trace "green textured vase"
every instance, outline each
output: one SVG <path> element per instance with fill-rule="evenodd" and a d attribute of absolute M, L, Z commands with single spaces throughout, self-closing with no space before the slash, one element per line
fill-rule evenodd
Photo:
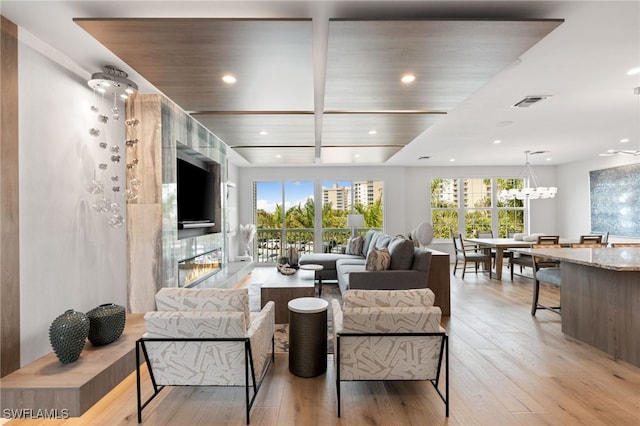
<path fill-rule="evenodd" d="M 96 346 L 106 345 L 119 339 L 124 330 L 126 319 L 126 312 L 124 307 L 113 303 L 103 304 L 91 310 L 86 314 L 90 322 L 90 329 L 88 338 L 91 343 Z"/>
<path fill-rule="evenodd" d="M 68 364 L 76 361 L 79 357 L 83 349 L 89 333 L 90 325 L 88 317 L 83 313 L 71 309 L 66 311 L 55 319 L 51 324 L 49 330 L 49 337 L 51 345 L 60 362 L 64 364 Z"/>

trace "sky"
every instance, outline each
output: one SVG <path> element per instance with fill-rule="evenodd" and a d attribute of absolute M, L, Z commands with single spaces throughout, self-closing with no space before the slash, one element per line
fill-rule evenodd
<path fill-rule="evenodd" d="M 257 190 L 256 194 L 257 202 L 257 208 L 265 210 L 266 212 L 273 213 L 277 204 L 282 204 L 282 182 L 256 182 Z M 299 182 L 285 182 L 285 209 L 288 209 L 296 205 L 305 203 L 307 199 L 314 199 L 314 181 L 301 181 Z M 327 181 L 322 182 L 323 188 L 328 187 L 332 187 L 334 183 L 340 186 L 351 186 L 351 181 Z"/>

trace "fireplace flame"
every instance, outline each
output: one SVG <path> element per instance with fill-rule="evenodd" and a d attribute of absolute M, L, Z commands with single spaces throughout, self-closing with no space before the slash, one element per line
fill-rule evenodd
<path fill-rule="evenodd" d="M 220 268 L 220 264 L 216 261 L 217 262 L 198 264 L 200 263 L 193 264 L 193 269 L 192 267 L 191 272 L 186 275 L 184 282 L 184 286 L 192 283 L 203 277 L 212 273 Z"/>

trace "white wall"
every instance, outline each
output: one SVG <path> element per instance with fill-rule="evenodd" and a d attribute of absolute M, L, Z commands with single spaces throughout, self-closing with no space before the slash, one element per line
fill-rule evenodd
<path fill-rule="evenodd" d="M 94 96 L 85 79 L 57 64 L 21 40 L 19 47 L 19 148 L 20 246 L 20 288 L 21 366 L 51 352 L 48 330 L 52 320 L 69 308 L 85 312 L 103 303 L 111 302 L 126 306 L 127 268 L 126 228 L 113 229 L 107 223 L 106 217 L 94 211 L 91 206 L 95 197 L 86 192 L 85 187 L 105 152 L 100 149 L 97 140 L 87 132 L 95 121 L 95 115 L 89 111 Z M 124 124 L 122 118 L 117 126 L 109 126 L 109 140 L 124 141 Z M 110 109 L 109 102 L 101 105 L 102 112 Z M 124 158 L 118 167 L 124 170 Z"/>

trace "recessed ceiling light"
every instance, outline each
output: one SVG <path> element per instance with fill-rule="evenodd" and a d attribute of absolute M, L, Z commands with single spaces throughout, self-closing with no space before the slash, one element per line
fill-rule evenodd
<path fill-rule="evenodd" d="M 627 75 L 633 75 L 640 74 L 640 67 L 638 67 L 636 68 L 630 69 L 627 73 Z"/>
<path fill-rule="evenodd" d="M 456 161 L 455 158 L 452 158 L 448 160 L 451 162 L 455 162 Z"/>
<path fill-rule="evenodd" d="M 355 154 L 354 156 L 355 158 L 359 158 L 361 156 L 359 154 Z"/>
<path fill-rule="evenodd" d="M 629 139 L 628 138 L 624 138 L 620 140 L 620 143 L 625 143 L 629 142 Z"/>
<path fill-rule="evenodd" d="M 550 161 L 553 159 L 551 157 L 547 157 L 546 160 L 546 161 Z"/>
<path fill-rule="evenodd" d="M 275 157 L 277 158 L 281 158 L 283 157 L 279 154 L 276 154 Z"/>
<path fill-rule="evenodd" d="M 499 140 L 494 140 L 493 143 L 495 144 L 499 144 L 503 141 Z"/>
<path fill-rule="evenodd" d="M 414 81 L 415 81 L 416 78 L 415 75 L 411 74 L 406 74 L 402 76 L 401 81 L 404 83 L 410 83 Z"/>
<path fill-rule="evenodd" d="M 222 78 L 223 81 L 228 84 L 232 84 L 237 82 L 237 79 L 232 75 L 224 75 Z"/>
<path fill-rule="evenodd" d="M 266 135 L 269 133 L 265 130 L 262 130 L 258 133 L 261 135 Z"/>
<path fill-rule="evenodd" d="M 371 135 L 373 135 L 377 134 L 377 131 L 374 129 L 371 130 L 370 129 L 368 133 Z"/>

